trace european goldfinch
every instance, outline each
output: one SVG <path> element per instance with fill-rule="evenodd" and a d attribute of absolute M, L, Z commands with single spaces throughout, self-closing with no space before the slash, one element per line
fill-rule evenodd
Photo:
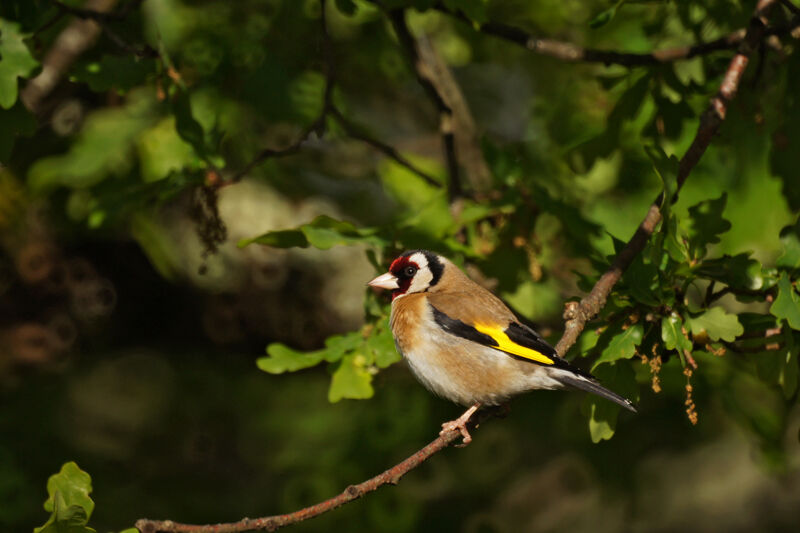
<path fill-rule="evenodd" d="M 444 257 L 425 250 L 412 250 L 404 253 L 392 262 L 389 271 L 370 281 L 367 285 L 392 291 L 390 326 L 398 349 L 419 381 L 433 393 L 462 405 L 471 406 L 459 419 L 443 424 L 442 433 L 456 429 L 462 433 L 464 445 L 472 441 L 465 424 L 480 406 L 495 406 L 505 402 L 514 395 L 536 389 L 576 388 L 596 394 L 635 412 L 633 404 L 628 400 L 601 386 L 596 379 L 558 356 L 554 348 L 532 329 L 522 324 L 501 300 L 471 280 L 455 265 Z"/>

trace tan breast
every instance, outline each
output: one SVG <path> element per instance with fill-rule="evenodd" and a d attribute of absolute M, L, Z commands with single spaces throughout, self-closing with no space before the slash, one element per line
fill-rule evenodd
<path fill-rule="evenodd" d="M 414 374 L 424 386 L 436 394 L 460 404 L 469 405 L 477 402 L 488 405 L 501 403 L 511 396 L 535 388 L 554 388 L 543 373 L 544 369 L 535 365 L 519 361 L 497 350 L 455 336 L 441 329 L 434 321 L 426 293 L 408 294 L 395 300 L 392 306 L 391 326 L 398 347 Z M 534 383 L 544 377 L 544 383 Z"/>

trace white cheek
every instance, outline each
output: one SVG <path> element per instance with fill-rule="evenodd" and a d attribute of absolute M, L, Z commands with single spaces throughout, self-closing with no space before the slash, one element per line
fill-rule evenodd
<path fill-rule="evenodd" d="M 429 269 L 425 268 L 424 270 L 420 269 L 413 279 L 411 283 L 407 292 L 411 293 L 418 292 L 422 292 L 429 287 L 431 282 L 433 279 L 433 275 Z"/>

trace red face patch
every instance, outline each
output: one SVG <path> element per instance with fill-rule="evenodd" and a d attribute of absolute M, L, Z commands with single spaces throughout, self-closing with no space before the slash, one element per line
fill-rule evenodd
<path fill-rule="evenodd" d="M 393 261 L 389 269 L 390 273 L 394 275 L 397 278 L 399 287 L 392 292 L 392 300 L 406 293 L 410 286 L 414 276 L 419 269 L 419 266 L 414 262 L 409 260 L 408 256 L 401 256 Z M 413 272 L 408 268 L 413 267 Z"/>

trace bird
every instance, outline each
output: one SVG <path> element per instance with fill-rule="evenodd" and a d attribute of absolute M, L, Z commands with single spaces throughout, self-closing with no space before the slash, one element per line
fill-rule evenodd
<path fill-rule="evenodd" d="M 462 445 L 468 445 L 472 439 L 466 426 L 470 418 L 479 408 L 503 405 L 515 395 L 538 389 L 578 389 L 598 395 L 636 413 L 636 409 L 631 401 L 602 386 L 596 378 L 565 360 L 534 330 L 521 322 L 511 310 L 495 295 L 469 278 L 461 269 L 445 257 L 427 250 L 411 250 L 403 253 L 392 262 L 388 271 L 368 282 L 368 286 L 392 291 L 390 326 L 398 352 L 403 356 L 415 377 L 434 394 L 469 408 L 459 418 L 442 424 L 441 435 L 457 429 L 463 438 Z"/>

